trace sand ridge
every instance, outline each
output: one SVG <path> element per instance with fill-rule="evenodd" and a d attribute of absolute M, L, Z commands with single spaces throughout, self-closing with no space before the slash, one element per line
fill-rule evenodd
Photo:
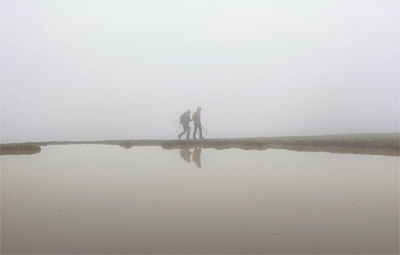
<path fill-rule="evenodd" d="M 41 151 L 41 146 L 56 145 L 81 144 L 92 144 L 117 145 L 128 149 L 134 146 L 160 146 L 164 149 L 193 148 L 196 147 L 220 149 L 224 149 L 237 148 L 247 150 L 286 149 L 286 150 L 316 152 L 321 151 L 335 153 L 368 154 L 373 155 L 400 156 L 399 149 L 399 133 L 374 133 L 370 134 L 346 134 L 334 135 L 312 136 L 273 137 L 239 138 L 222 138 L 195 140 L 191 139 L 187 140 L 114 140 L 92 141 L 66 141 L 36 142 L 13 144 L 1 144 L 0 151 L 0 155 L 6 155 L 35 154 Z"/>

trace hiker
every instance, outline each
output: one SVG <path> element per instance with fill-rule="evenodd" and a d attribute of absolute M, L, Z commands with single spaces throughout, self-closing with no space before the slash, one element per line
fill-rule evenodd
<path fill-rule="evenodd" d="M 189 122 L 193 121 L 190 117 L 190 115 L 191 111 L 189 110 L 185 112 L 180 116 L 180 123 L 181 123 L 183 127 L 183 132 L 177 136 L 179 137 L 177 138 L 181 139 L 181 136 L 187 133 L 186 139 L 189 139 L 190 131 L 190 129 Z"/>
<path fill-rule="evenodd" d="M 193 139 L 197 139 L 196 136 L 197 131 L 199 128 L 200 139 L 204 139 L 202 135 L 201 117 L 200 113 L 202 108 L 200 107 L 198 107 L 196 112 L 193 114 L 194 128 Z"/>

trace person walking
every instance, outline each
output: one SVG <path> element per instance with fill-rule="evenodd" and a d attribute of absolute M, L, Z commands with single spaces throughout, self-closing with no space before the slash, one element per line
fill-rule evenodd
<path fill-rule="evenodd" d="M 180 123 L 181 123 L 183 127 L 183 132 L 177 136 L 180 140 L 182 138 L 180 137 L 186 133 L 187 134 L 186 139 L 189 139 L 190 133 L 190 128 L 189 124 L 192 120 L 193 121 L 190 117 L 190 115 L 191 111 L 189 110 L 185 112 L 180 116 Z"/>
<path fill-rule="evenodd" d="M 200 139 L 204 139 L 202 135 L 201 115 L 201 113 L 202 108 L 198 107 L 196 112 L 193 115 L 194 126 L 193 139 L 197 139 L 196 136 L 197 130 L 199 130 Z"/>

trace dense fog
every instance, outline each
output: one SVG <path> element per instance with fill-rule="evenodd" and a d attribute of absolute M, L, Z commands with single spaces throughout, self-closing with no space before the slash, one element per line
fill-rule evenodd
<path fill-rule="evenodd" d="M 1 5 L 1 142 L 107 140 L 118 139 L 176 139 L 182 128 L 175 122 L 184 111 L 202 107 L 202 124 L 208 133 L 205 138 L 314 135 L 346 133 L 374 133 L 399 132 L 399 110 L 400 30 L 399 1 L 199 1 L 34 1 L 2 0 Z"/>

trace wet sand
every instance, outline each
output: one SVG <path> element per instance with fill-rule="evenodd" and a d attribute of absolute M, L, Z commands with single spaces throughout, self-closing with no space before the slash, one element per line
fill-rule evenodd
<path fill-rule="evenodd" d="M 93 141 L 62 141 L 42 142 L 11 144 L 1 144 L 0 155 L 10 155 L 31 154 L 40 153 L 41 146 L 54 145 L 83 144 L 96 144 L 117 145 L 128 149 L 134 146 L 160 146 L 164 149 L 189 148 L 199 147 L 206 148 L 223 149 L 236 148 L 248 150 L 285 149 L 285 150 L 315 152 L 345 153 L 356 154 L 382 155 L 391 156 L 400 156 L 399 147 L 399 133 L 383 133 L 381 134 L 376 133 L 372 134 L 349 134 L 335 135 L 313 136 L 281 137 L 234 138 L 228 138 L 196 140 L 115 140 Z"/>

